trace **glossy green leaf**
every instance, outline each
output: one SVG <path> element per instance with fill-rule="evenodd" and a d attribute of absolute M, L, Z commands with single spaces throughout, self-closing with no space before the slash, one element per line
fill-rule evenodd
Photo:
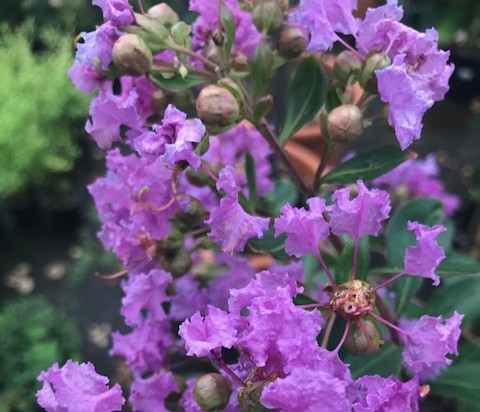
<path fill-rule="evenodd" d="M 373 375 L 377 374 L 383 377 L 387 377 L 391 375 L 395 375 L 399 373 L 402 361 L 401 352 L 400 348 L 390 343 L 386 343 L 382 350 L 379 352 L 364 356 L 358 356 L 349 355 L 344 359 L 345 363 L 350 364 L 350 370 L 353 378 L 355 379 L 364 375 Z"/>
<path fill-rule="evenodd" d="M 277 216 L 280 214 L 280 209 L 284 204 L 289 203 L 293 205 L 297 202 L 298 198 L 298 193 L 296 189 L 295 185 L 291 180 L 287 179 L 280 179 L 275 182 L 275 186 L 274 190 L 268 193 L 260 199 L 260 207 L 264 210 L 270 215 Z"/>
<path fill-rule="evenodd" d="M 256 49 L 252 65 L 253 95 L 256 100 L 268 94 L 273 66 L 274 61 L 273 58 L 273 53 L 269 45 L 265 41 L 261 41 L 258 45 Z"/>
<path fill-rule="evenodd" d="M 345 184 L 354 183 L 359 179 L 366 181 L 370 181 L 384 174 L 393 169 L 408 159 L 410 154 L 408 151 L 403 151 L 399 148 L 395 146 L 388 146 L 377 148 L 360 154 L 336 167 L 322 178 L 322 183 L 332 183 Z"/>
<path fill-rule="evenodd" d="M 415 237 L 412 231 L 407 230 L 407 221 L 414 221 L 431 226 L 440 223 L 443 219 L 443 209 L 442 205 L 438 200 L 427 198 L 418 198 L 410 201 L 395 211 L 389 221 L 386 231 L 386 245 L 387 249 L 388 265 L 394 267 L 403 267 L 405 252 L 408 246 L 415 244 Z M 406 275 L 395 281 L 394 286 L 398 296 L 398 301 L 397 312 L 401 314 L 408 304 L 411 298 L 418 290 L 422 282 L 422 278 Z M 449 244 L 451 235 L 447 232 L 441 235 L 444 243 Z M 439 244 L 441 241 L 439 236 Z"/>
<path fill-rule="evenodd" d="M 478 410 L 480 410 L 480 362 L 473 362 L 471 363 L 466 363 L 454 364 L 446 369 L 442 374 L 431 383 L 431 393 L 443 397 L 450 397 L 477 405 Z"/>
<path fill-rule="evenodd" d="M 246 171 L 247 183 L 249 190 L 249 198 L 250 204 L 254 207 L 256 203 L 257 195 L 257 187 L 256 172 L 255 161 L 250 152 L 247 150 L 246 157 L 245 169 Z"/>
<path fill-rule="evenodd" d="M 224 2 L 220 2 L 220 21 L 224 31 L 226 37 L 224 46 L 225 48 L 225 55 L 229 56 L 234 43 L 235 37 L 235 28 L 234 17 L 230 8 L 226 6 Z"/>
<path fill-rule="evenodd" d="M 284 123 L 280 137 L 280 142 L 284 145 L 292 135 L 307 123 L 312 121 L 324 104 L 326 96 L 327 86 L 326 77 L 316 57 L 310 56 L 302 61 L 299 65 L 294 75 L 288 94 L 287 104 Z"/>
<path fill-rule="evenodd" d="M 350 280 L 352 271 L 354 251 L 354 244 L 353 239 L 347 238 L 344 243 L 344 247 L 339 257 L 335 272 L 335 281 L 340 284 Z M 355 279 L 363 280 L 367 277 L 370 261 L 369 237 L 365 236 L 360 239 L 358 250 L 356 274 Z"/>
<path fill-rule="evenodd" d="M 210 145 L 209 139 L 209 135 L 207 134 L 206 134 L 199 143 L 195 149 L 195 153 L 199 155 L 200 156 L 204 155 L 209 149 Z"/>
<path fill-rule="evenodd" d="M 270 229 L 265 232 L 263 238 L 259 239 L 254 238 L 249 240 L 248 243 L 249 247 L 255 252 L 266 252 L 270 254 L 277 259 L 288 259 L 288 255 L 284 252 L 286 236 L 285 234 L 280 235 L 277 239 L 274 235 L 274 229 Z"/>
<path fill-rule="evenodd" d="M 318 303 L 318 302 L 308 296 L 304 294 L 297 294 L 293 300 L 295 305 L 302 305 L 313 304 Z"/>
<path fill-rule="evenodd" d="M 449 252 L 446 258 L 440 265 L 436 271 L 437 274 L 443 278 L 451 277 L 456 279 L 461 278 L 480 278 L 480 262 L 469 256 L 462 253 L 456 252 Z"/>
<path fill-rule="evenodd" d="M 190 74 L 188 74 L 184 79 L 180 74 L 176 73 L 172 78 L 165 78 L 159 73 L 151 73 L 150 76 L 153 82 L 161 88 L 168 91 L 175 92 L 180 92 L 203 83 L 206 83 L 208 80 L 203 77 Z"/>

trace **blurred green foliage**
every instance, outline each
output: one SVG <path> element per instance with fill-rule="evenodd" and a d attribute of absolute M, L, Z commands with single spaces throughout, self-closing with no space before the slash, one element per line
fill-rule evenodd
<path fill-rule="evenodd" d="M 73 60 L 70 41 L 51 31 L 45 31 L 42 37 L 48 47 L 40 53 L 33 54 L 31 36 L 27 35 L 27 30 L 22 30 L 15 33 L 10 32 L 4 33 L 0 40 L 0 99 L 0 150 L 2 157 L 0 164 L 0 198 L 17 192 L 29 184 L 42 181 L 47 173 L 68 171 L 73 168 L 75 159 L 81 154 L 75 139 L 81 129 L 78 125 L 72 126 L 74 121 L 87 116 L 88 99 L 74 88 L 66 73 Z"/>
<path fill-rule="evenodd" d="M 36 379 L 40 371 L 48 369 L 55 362 L 63 363 L 70 358 L 77 359 L 80 345 L 80 338 L 74 322 L 63 313 L 51 305 L 40 295 L 15 300 L 7 303 L 0 312 L 0 412 L 15 411 L 21 412 L 35 410 L 35 391 L 42 386 Z"/>

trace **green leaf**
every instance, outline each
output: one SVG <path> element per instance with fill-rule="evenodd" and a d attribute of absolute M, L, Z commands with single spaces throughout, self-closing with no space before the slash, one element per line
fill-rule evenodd
<path fill-rule="evenodd" d="M 252 68 L 253 90 L 253 95 L 255 99 L 261 98 L 268 93 L 273 67 L 273 53 L 269 45 L 265 41 L 261 41 L 258 45 L 255 52 Z"/>
<path fill-rule="evenodd" d="M 167 79 L 162 76 L 161 73 L 151 73 L 150 75 L 151 79 L 156 85 L 165 90 L 173 92 L 180 92 L 188 89 L 203 83 L 206 83 L 208 80 L 203 77 L 195 75 L 189 74 L 184 78 L 179 74 L 177 73 L 172 77 Z"/>
<path fill-rule="evenodd" d="M 352 271 L 354 250 L 354 244 L 353 239 L 347 238 L 344 243 L 344 247 L 338 260 L 335 272 L 335 279 L 338 284 L 340 284 L 350 280 Z M 358 251 L 356 274 L 355 279 L 363 280 L 367 277 L 370 261 L 369 240 L 369 236 L 365 236 L 360 239 Z"/>
<path fill-rule="evenodd" d="M 361 376 L 366 375 L 373 375 L 377 374 L 383 377 L 387 377 L 391 375 L 395 375 L 399 373 L 402 361 L 401 350 L 396 346 L 390 343 L 386 343 L 380 352 L 358 357 L 351 355 L 346 356 L 344 360 L 345 363 L 350 364 L 350 370 L 353 378 L 356 379 Z"/>
<path fill-rule="evenodd" d="M 298 198 L 298 193 L 296 189 L 295 185 L 291 180 L 287 179 L 280 179 L 275 182 L 275 187 L 273 191 L 269 192 L 264 196 L 260 200 L 260 207 L 264 210 L 270 215 L 277 216 L 280 214 L 280 209 L 284 204 L 289 203 L 293 205 L 297 202 Z"/>
<path fill-rule="evenodd" d="M 302 61 L 299 65 L 295 73 L 289 90 L 284 125 L 280 137 L 280 142 L 284 145 L 292 135 L 307 123 L 311 121 L 319 111 L 325 102 L 327 86 L 326 77 L 316 57 L 310 56 Z"/>
<path fill-rule="evenodd" d="M 440 265 L 436 271 L 437 274 L 442 277 L 452 277 L 456 279 L 461 278 L 480 278 L 480 264 L 478 261 L 471 257 L 462 253 L 456 252 L 449 252 L 446 258 Z"/>
<path fill-rule="evenodd" d="M 468 403 L 475 404 L 479 407 L 480 403 L 480 362 L 475 362 L 471 363 L 465 363 L 455 364 L 449 367 L 437 378 L 431 383 L 431 393 L 443 397 L 451 397 Z"/>
<path fill-rule="evenodd" d="M 325 110 L 328 112 L 332 111 L 334 108 L 339 107 L 342 103 L 342 98 L 345 91 L 345 87 L 339 82 L 334 82 L 329 88 L 326 97 L 325 106 Z"/>
<path fill-rule="evenodd" d="M 207 134 L 206 134 L 199 143 L 195 149 L 195 153 L 199 155 L 200 156 L 204 155 L 209 149 L 210 145 L 209 139 L 209 135 Z"/>
<path fill-rule="evenodd" d="M 286 236 L 284 233 L 277 238 L 275 238 L 274 233 L 274 229 L 272 228 L 265 232 L 263 238 L 259 239 L 250 239 L 248 242 L 249 247 L 255 252 L 266 252 L 270 254 L 277 259 L 289 259 L 288 255 L 284 252 Z"/>
<path fill-rule="evenodd" d="M 390 220 L 387 226 L 386 233 L 386 242 L 388 262 L 388 266 L 395 267 L 403 267 L 406 248 L 411 245 L 415 244 L 415 237 L 412 231 L 407 230 L 407 221 L 414 221 L 431 226 L 440 223 L 443 218 L 443 209 L 442 205 L 438 200 L 427 198 L 418 198 L 410 201 L 395 211 Z M 408 304 L 412 296 L 417 292 L 420 287 L 422 282 L 422 278 L 405 275 L 395 282 L 394 286 L 398 296 L 398 304 L 397 311 L 399 314 L 403 312 Z M 442 234 L 443 242 L 449 244 L 450 234 L 447 232 Z"/>
<path fill-rule="evenodd" d="M 339 165 L 322 178 L 322 183 L 332 183 L 345 184 L 354 183 L 359 179 L 366 181 L 370 181 L 384 174 L 393 169 L 408 159 L 410 154 L 408 151 L 403 151 L 399 148 L 395 146 L 388 146 L 377 148 L 360 154 L 349 160 Z"/>
<path fill-rule="evenodd" d="M 229 56 L 234 43 L 235 37 L 235 28 L 234 17 L 232 12 L 228 6 L 227 7 L 223 1 L 220 4 L 220 21 L 225 33 L 226 37 L 224 46 L 225 48 L 225 55 Z"/>
<path fill-rule="evenodd" d="M 293 300 L 294 304 L 297 305 L 303 305 L 312 304 L 319 303 L 305 294 L 297 294 Z"/>
<path fill-rule="evenodd" d="M 249 189 L 249 196 L 250 204 L 255 207 L 257 196 L 257 189 L 256 172 L 255 161 L 250 152 L 248 150 L 246 153 L 246 160 L 245 167 L 248 187 Z"/>

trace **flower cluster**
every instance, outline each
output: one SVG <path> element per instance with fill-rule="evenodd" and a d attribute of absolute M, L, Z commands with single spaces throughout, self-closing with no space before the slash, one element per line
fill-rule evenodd
<path fill-rule="evenodd" d="M 436 239 L 446 228 L 441 225 L 428 226 L 411 218 L 406 228 L 417 241 L 405 249 L 403 266 L 394 276 L 367 278 L 367 268 L 360 266 L 362 243 L 367 236 L 379 237 L 391 211 L 389 193 L 379 189 L 403 183 L 413 195 L 429 195 L 442 200 L 449 215 L 456 207 L 455 199 L 446 195 L 430 163 L 407 162 L 381 177 L 379 172 L 371 190 L 359 179 L 355 187 L 340 188 L 322 199 L 322 173 L 334 148 L 340 152 L 344 144 L 360 135 L 367 122 L 362 119 L 370 96 L 376 94 L 390 106 L 389 119 L 403 150 L 420 137 L 422 114 L 446 93 L 453 66 L 447 63 L 449 53 L 438 50 L 435 30 L 419 33 L 399 22 L 403 13 L 395 0 L 367 12 L 363 20 L 353 16 L 356 0 L 301 0 L 299 6 L 289 10 L 288 0 L 208 1 L 190 0 L 190 10 L 199 14 L 190 27 L 164 2 L 137 14 L 126 0 L 93 0 L 103 13 L 104 23 L 93 32 L 81 34 L 75 62 L 68 73 L 77 87 L 86 94 L 95 91 L 85 128 L 100 148 L 106 149 L 106 174 L 89 185 L 102 225 L 98 235 L 105 249 L 113 251 L 126 268 L 109 278 L 123 278 L 121 315 L 130 331 L 113 333 L 110 354 L 122 358 L 132 372 L 128 402 L 137 411 L 164 411 L 180 407 L 189 412 L 205 410 L 363 411 L 418 410 L 420 398 L 429 392 L 423 384 L 437 375 L 452 361 L 447 355 L 456 355 L 462 316 L 456 312 L 448 319 L 423 315 L 418 319 L 396 318 L 394 302 L 382 302 L 383 291 L 401 277 L 414 276 L 440 283 L 436 270 L 446 255 Z M 337 40 L 350 50 L 340 72 L 348 74 L 337 83 L 344 93 L 336 108 L 322 109 L 321 123 L 329 142 L 312 185 L 307 184 L 283 147 L 285 130 L 296 130 L 308 120 L 304 106 L 298 118 L 288 109 L 281 139 L 276 136 L 274 127 L 265 117 L 274 105 L 268 87 L 274 68 L 288 58 L 305 59 L 317 78 L 323 75 L 313 51 L 329 51 Z M 79 410 L 92 411 L 119 410 L 124 402 L 118 384 L 109 389 L 106 378 L 96 375 L 92 365 L 68 361 L 61 369 L 57 364 L 39 376 L 45 385 L 38 393 L 39 404 L 49 411 Z M 403 347 L 404 374 L 397 376 L 366 375 L 354 379 L 346 357 L 379 352 L 384 343 Z M 366 92 L 359 102 L 349 101 L 348 86 L 359 79 Z M 305 274 L 312 259 L 318 264 L 321 280 Z M 198 368 L 211 372 L 195 380 L 190 373 Z M 339 36 L 351 34 L 356 41 L 356 50 Z M 287 178 L 291 177 L 305 196 L 299 198 Z M 189 106 L 196 95 L 196 115 Z M 339 74 L 340 58 L 332 75 Z M 349 274 L 343 274 L 347 260 Z"/>

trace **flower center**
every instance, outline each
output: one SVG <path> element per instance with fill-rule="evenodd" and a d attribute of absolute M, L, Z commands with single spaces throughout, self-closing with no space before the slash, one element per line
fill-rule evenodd
<path fill-rule="evenodd" d="M 344 318 L 348 316 L 354 317 L 363 316 L 374 310 L 375 298 L 372 286 L 366 282 L 358 280 L 352 280 L 338 286 L 332 293 L 330 303 L 331 309 Z"/>

